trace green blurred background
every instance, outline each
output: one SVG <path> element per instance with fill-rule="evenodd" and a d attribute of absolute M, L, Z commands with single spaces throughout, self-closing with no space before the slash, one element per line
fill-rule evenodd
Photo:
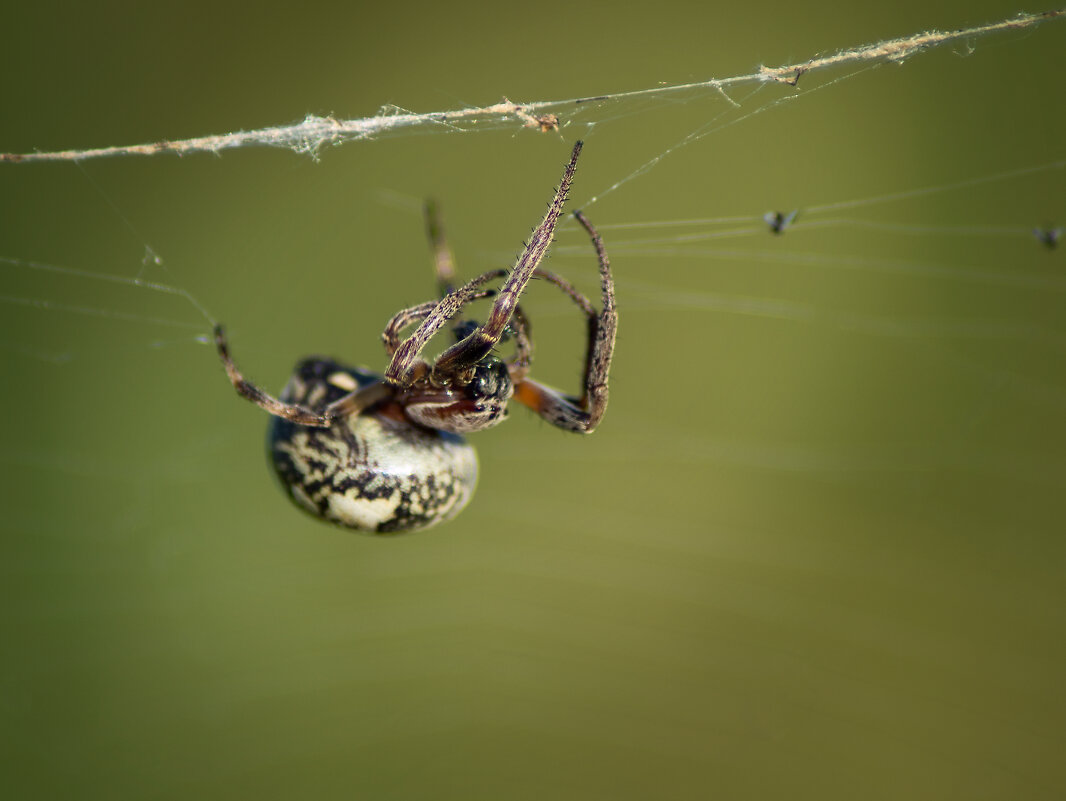
<path fill-rule="evenodd" d="M 930 233 L 831 225 L 710 242 L 677 239 L 696 230 L 611 228 L 636 221 L 747 216 L 963 180 L 1063 158 L 1065 22 L 939 50 L 833 83 L 843 72 L 737 94 L 737 111 L 712 94 L 591 109 L 554 135 L 514 129 L 430 130 L 326 150 L 318 162 L 280 150 L 0 167 L 0 257 L 162 282 L 187 291 L 228 326 L 236 359 L 254 381 L 278 390 L 298 357 L 320 352 L 383 369 L 379 332 L 391 313 L 434 293 L 419 207 L 424 196 L 439 198 L 463 275 L 507 264 L 547 203 L 575 137 L 587 140 L 572 197 L 603 228 L 617 278 L 621 319 L 609 412 L 592 438 L 565 435 L 516 408 L 506 425 L 476 437 L 483 473 L 474 503 L 453 523 L 414 536 L 377 539 L 336 530 L 302 515 L 277 491 L 262 454 L 266 415 L 234 396 L 211 349 L 195 341 L 209 326 L 185 298 L 0 262 L 0 350 L 4 363 L 0 570 L 0 781 L 12 798 L 1056 799 L 1066 786 L 1063 493 L 1066 487 L 1065 254 L 992 229 L 1066 222 L 1062 170 L 827 215 L 940 228 Z M 974 25 L 1013 15 L 1016 5 L 1000 2 L 878 5 L 841 14 L 833 3 L 582 5 L 157 6 L 27 4 L 5 15 L 0 150 L 16 152 L 139 143 L 281 124 L 311 113 L 363 117 L 387 103 L 422 112 L 512 100 L 566 98 L 732 75 L 926 29 Z M 537 286 L 529 294 L 540 379 L 576 388 L 582 324 L 566 302 Z M 551 267 L 595 293 L 595 262 L 573 225 L 561 232 Z M 603 192 L 723 112 L 729 124 L 675 151 L 644 175 Z"/>

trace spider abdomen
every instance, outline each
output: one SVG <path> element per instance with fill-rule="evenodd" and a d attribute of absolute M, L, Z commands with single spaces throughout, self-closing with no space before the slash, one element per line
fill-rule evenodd
<path fill-rule="evenodd" d="M 473 448 L 459 435 L 419 427 L 408 420 L 396 403 L 387 400 L 360 413 L 342 418 L 329 428 L 303 426 L 275 416 L 268 433 L 268 448 L 276 473 L 296 504 L 312 514 L 354 529 L 382 533 L 410 531 L 425 528 L 456 516 L 471 498 L 477 480 L 477 461 Z M 382 380 L 376 374 L 321 358 L 308 358 L 299 364 L 279 399 L 320 412 L 330 403 L 358 388 Z"/>

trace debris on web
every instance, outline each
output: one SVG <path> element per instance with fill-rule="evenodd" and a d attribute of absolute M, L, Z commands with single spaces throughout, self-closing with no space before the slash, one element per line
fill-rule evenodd
<path fill-rule="evenodd" d="M 1066 17 L 1066 8 L 1031 14 L 1026 13 L 986 25 L 950 31 L 929 31 L 847 50 L 801 63 L 775 67 L 762 66 L 754 73 L 685 84 L 674 84 L 631 91 L 562 100 L 516 103 L 506 99 L 488 106 L 434 112 L 418 113 L 391 106 L 381 109 L 377 116 L 347 120 L 311 115 L 294 124 L 180 140 L 163 140 L 149 144 L 31 153 L 0 153 L 0 162 L 79 161 L 96 158 L 169 153 L 186 154 L 204 152 L 217 154 L 228 149 L 257 146 L 283 147 L 316 159 L 325 147 L 378 137 L 394 131 L 424 127 L 447 126 L 463 131 L 514 126 L 547 134 L 566 124 L 567 114 L 584 105 L 616 103 L 639 98 L 659 98 L 702 89 L 713 89 L 735 106 L 726 91 L 729 87 L 774 82 L 796 87 L 806 73 L 850 64 L 886 62 L 899 63 L 918 53 L 946 44 L 960 42 L 971 49 L 976 38 L 1000 32 L 1032 28 L 1043 22 Z"/>

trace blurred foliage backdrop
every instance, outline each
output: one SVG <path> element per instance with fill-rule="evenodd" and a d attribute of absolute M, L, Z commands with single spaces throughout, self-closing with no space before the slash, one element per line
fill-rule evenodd
<path fill-rule="evenodd" d="M 683 240 L 696 229 L 611 228 L 629 222 L 761 214 L 939 185 L 1063 159 L 1065 24 L 963 44 L 832 82 L 840 73 L 738 95 L 739 111 L 712 93 L 595 110 L 550 135 L 527 130 L 424 131 L 325 150 L 318 161 L 281 150 L 0 167 L 0 350 L 4 363 L 0 565 L 0 783 L 18 798 L 720 799 L 1054 799 L 1066 785 L 1063 492 L 1066 487 L 1065 253 L 995 229 L 1066 223 L 1062 169 L 840 213 L 901 229 L 829 225 L 715 241 Z M 0 150 L 12 152 L 139 143 L 287 123 L 310 113 L 365 117 L 387 103 L 422 112 L 497 101 L 565 98 L 739 74 L 885 38 L 999 20 L 1017 11 L 1006 1 L 879 4 L 845 12 L 832 2 L 713 5 L 667 1 L 650 5 L 501 4 L 161 6 L 23 4 L 5 15 Z M 483 473 L 474 503 L 452 524 L 413 536 L 377 539 L 336 530 L 298 513 L 276 488 L 262 457 L 266 415 L 233 395 L 211 348 L 195 341 L 209 326 L 185 298 L 11 263 L 12 259 L 161 282 L 185 290 L 228 326 L 236 358 L 251 378 L 276 391 L 301 355 L 325 352 L 381 370 L 380 328 L 394 311 L 434 294 L 419 208 L 424 196 L 439 198 L 463 275 L 508 264 L 542 213 L 575 138 L 587 140 L 572 197 L 603 229 L 617 275 L 621 320 L 609 413 L 592 438 L 563 434 L 516 408 L 507 424 L 476 437 Z M 541 379 L 576 388 L 582 324 L 567 302 L 536 286 L 529 295 Z M 562 231 L 550 266 L 595 293 L 595 262 L 573 225 Z M 732 123 L 675 151 L 638 178 L 610 187 L 726 110 Z"/>

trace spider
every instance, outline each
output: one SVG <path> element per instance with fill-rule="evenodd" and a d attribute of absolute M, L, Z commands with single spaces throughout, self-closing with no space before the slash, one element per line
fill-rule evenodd
<path fill-rule="evenodd" d="M 514 399 L 560 429 L 590 433 L 603 418 L 608 399 L 608 374 L 618 325 L 610 265 L 599 234 L 579 210 L 572 213 L 589 235 L 598 257 L 603 310 L 599 311 L 565 279 L 540 268 L 571 185 L 582 144 L 578 140 L 544 219 L 535 229 L 512 270 L 491 270 L 456 288 L 452 256 L 434 207 L 427 203 L 427 225 L 441 298 L 398 311 L 386 325 L 382 337 L 390 362 L 383 376 L 321 356 L 301 360 L 279 398 L 273 397 L 245 379 L 231 358 L 223 327 L 216 326 L 214 334 L 219 357 L 236 392 L 273 415 L 268 434 L 268 447 L 275 471 L 294 502 L 312 514 L 354 529 L 383 533 L 423 529 L 455 517 L 470 500 L 478 477 L 476 455 L 462 435 L 494 426 L 506 416 L 508 400 Z M 588 319 L 583 394 L 568 396 L 529 378 L 532 356 L 529 322 L 517 302 L 532 277 L 546 280 L 570 297 Z M 431 364 L 420 356 L 429 341 L 471 301 L 494 299 L 485 324 L 465 320 L 452 325 L 456 341 Z M 505 360 L 496 355 L 496 346 L 507 339 L 514 340 L 514 356 Z M 499 290 L 484 288 L 490 281 L 506 277 Z M 417 330 L 401 341 L 401 332 L 418 322 Z"/>

